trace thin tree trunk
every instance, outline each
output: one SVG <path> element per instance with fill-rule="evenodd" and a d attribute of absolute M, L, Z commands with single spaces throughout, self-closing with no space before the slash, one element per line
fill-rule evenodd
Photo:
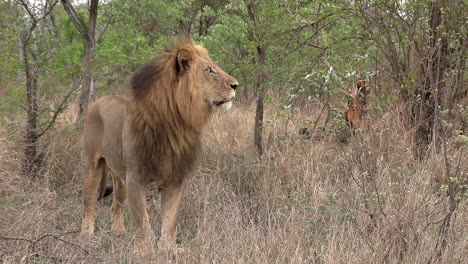
<path fill-rule="evenodd" d="M 24 156 L 23 169 L 23 174 L 29 177 L 33 178 L 37 175 L 38 169 L 37 162 L 37 143 L 38 139 L 37 134 L 37 120 L 38 116 L 37 93 L 37 73 L 35 67 L 31 68 L 31 66 L 28 55 L 28 43 L 37 24 L 37 21 L 33 21 L 26 36 L 20 40 L 21 51 L 26 80 L 26 88 L 27 106 L 26 104 L 27 116 Z M 33 58 L 37 58 L 34 55 Z"/>
<path fill-rule="evenodd" d="M 19 42 L 21 59 L 24 69 L 24 75 L 26 78 L 26 101 L 27 121 L 24 141 L 25 145 L 24 152 L 24 160 L 22 166 L 23 174 L 28 177 L 33 178 L 37 177 L 42 166 L 43 156 L 38 149 L 38 145 L 39 139 L 46 131 L 39 132 L 40 121 L 38 95 L 38 87 L 39 69 L 46 61 L 43 50 L 48 50 L 40 45 L 39 39 L 34 39 L 35 34 L 35 30 L 43 30 L 47 26 L 44 22 L 51 13 L 57 2 L 46 2 L 41 8 L 43 13 L 39 18 L 34 12 L 28 1 L 20 0 L 20 3 L 24 8 L 29 16 L 29 20 L 25 23 L 29 24 L 29 28 L 23 32 Z M 43 28 L 36 29 L 39 24 Z M 35 45 L 31 45 L 31 40 L 35 42 Z M 36 4 L 35 8 L 40 8 Z M 50 123 L 49 129 L 52 124 Z"/>
<path fill-rule="evenodd" d="M 264 71 L 265 57 L 266 59 L 265 48 L 262 46 L 257 47 L 258 65 L 257 77 L 256 88 L 256 111 L 254 133 L 254 144 L 257 151 L 259 155 L 263 155 L 262 137 L 263 125 L 264 103 L 264 97 L 265 93 L 264 89 L 265 73 Z"/>
<path fill-rule="evenodd" d="M 22 38 L 18 38 L 19 54 L 20 63 L 23 63 L 24 54 L 23 43 L 21 39 Z M 19 68 L 17 72 L 17 79 L 21 79 L 23 76 L 23 72 L 21 68 Z"/>
<path fill-rule="evenodd" d="M 265 70 L 264 68 L 266 56 L 266 49 L 262 41 L 262 34 L 256 30 L 261 21 L 258 10 L 257 2 L 252 0 L 244 0 L 250 19 L 253 22 L 249 30 L 249 39 L 256 42 L 257 48 L 257 79 L 255 88 L 256 104 L 256 111 L 254 131 L 254 145 L 259 155 L 263 154 L 262 136 L 263 128 L 264 100 L 265 92 L 264 86 L 265 78 Z"/>
<path fill-rule="evenodd" d="M 83 83 L 79 102 L 78 123 L 82 123 L 84 120 L 86 112 L 87 114 L 88 105 L 92 98 L 94 93 L 93 70 L 94 55 L 93 51 L 94 47 L 94 40 L 86 40 L 85 56 L 83 62 L 85 68 L 85 72 L 83 78 Z"/>
<path fill-rule="evenodd" d="M 89 102 L 92 98 L 94 92 L 93 89 L 93 74 L 94 54 L 96 25 L 98 9 L 99 0 L 91 0 L 89 6 L 89 24 L 87 25 L 77 13 L 69 0 L 61 0 L 63 7 L 80 33 L 85 42 L 85 55 L 83 61 L 84 69 L 85 73 L 83 78 L 83 82 L 81 91 L 77 123 L 82 123 L 86 114 L 88 108 Z"/>
<path fill-rule="evenodd" d="M 41 161 L 40 161 L 37 150 L 38 139 L 37 126 L 38 115 L 37 94 L 37 77 L 31 74 L 28 60 L 26 55 L 24 61 L 26 74 L 27 100 L 27 121 L 26 130 L 25 147 L 24 152 L 25 158 L 23 166 L 23 173 L 29 177 L 34 178 L 36 177 L 39 170 Z"/>
<path fill-rule="evenodd" d="M 438 129 L 434 120 L 436 118 L 434 112 L 439 106 L 444 104 L 440 100 L 436 102 L 434 98 L 442 98 L 441 96 L 444 92 L 445 83 L 444 80 L 444 74 L 447 67 L 448 45 L 447 37 L 442 35 L 441 28 L 442 21 L 441 2 L 431 2 L 430 9 L 430 15 L 428 23 L 430 30 L 430 39 L 429 48 L 427 56 L 425 80 L 421 88 L 417 91 L 416 98 L 420 98 L 420 100 L 415 100 L 413 108 L 416 118 L 415 123 L 417 127 L 416 134 L 418 154 L 422 154 L 430 143 L 436 144 Z"/>
<path fill-rule="evenodd" d="M 38 141 L 37 130 L 38 109 L 37 96 L 37 54 L 33 54 L 34 50 L 29 52 L 34 61 L 33 65 L 29 60 L 28 51 L 28 45 L 33 33 L 37 26 L 38 21 L 32 14 L 26 2 L 22 2 L 22 4 L 29 14 L 32 21 L 28 31 L 20 38 L 21 56 L 22 62 L 24 67 L 24 71 L 26 79 L 26 95 L 27 103 L 26 107 L 27 113 L 27 119 L 25 140 L 24 159 L 22 166 L 23 174 L 32 178 L 36 177 L 39 169 L 39 163 L 37 159 L 37 145 Z"/>
<path fill-rule="evenodd" d="M 23 56 L 23 61 L 26 79 L 27 107 L 26 105 L 27 115 L 26 133 L 25 142 L 25 147 L 24 152 L 25 158 L 23 166 L 23 174 L 31 178 L 35 178 L 38 174 L 41 167 L 42 160 L 38 152 L 38 139 L 39 141 L 38 129 L 39 109 L 37 92 L 38 94 L 38 66 L 37 55 L 31 54 L 33 60 L 32 64 L 29 60 L 27 48 L 28 46 L 29 38 L 22 40 Z M 34 31 L 35 25 L 31 27 Z"/>

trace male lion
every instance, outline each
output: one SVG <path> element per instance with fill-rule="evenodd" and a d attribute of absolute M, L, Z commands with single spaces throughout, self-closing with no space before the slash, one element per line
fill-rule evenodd
<path fill-rule="evenodd" d="M 177 215 L 185 178 L 190 171 L 200 147 L 200 136 L 202 129 L 207 123 L 215 108 L 230 109 L 238 84 L 237 80 L 225 72 L 210 58 L 206 49 L 195 44 L 190 37 L 179 37 L 158 58 L 140 67 L 134 74 L 131 81 L 132 96 L 130 99 L 120 96 L 105 96 L 100 98 L 89 107 L 85 123 L 84 135 L 85 167 L 83 181 L 84 214 L 82 222 L 82 233 L 91 236 L 94 230 L 96 195 L 101 182 L 101 194 L 104 188 L 106 166 L 113 172 L 114 193 L 112 206 L 113 232 L 120 233 L 125 231 L 122 210 L 122 206 L 127 192 L 129 208 L 133 224 L 137 231 L 137 249 L 154 252 L 151 240 L 152 233 L 148 217 L 145 194 L 147 185 L 152 182 L 156 182 L 161 190 L 161 204 L 162 226 L 159 244 L 160 249 L 167 250 L 173 245 L 173 241 Z"/>

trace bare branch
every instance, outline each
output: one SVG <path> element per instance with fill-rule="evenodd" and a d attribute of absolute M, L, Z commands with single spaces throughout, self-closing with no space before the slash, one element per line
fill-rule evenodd
<path fill-rule="evenodd" d="M 89 38 L 89 34 L 88 30 L 84 21 L 78 14 L 72 4 L 67 0 L 61 0 L 61 2 L 65 10 L 70 17 L 75 26 L 80 33 L 81 35 L 84 39 L 88 39 Z"/>
<path fill-rule="evenodd" d="M 82 250 L 87 255 L 89 255 L 90 254 L 88 250 L 84 249 L 84 248 L 77 244 L 63 239 L 59 237 L 55 237 L 54 235 L 54 239 L 58 240 L 63 242 L 74 246 Z"/>
<path fill-rule="evenodd" d="M 36 18 L 34 14 L 29 5 L 29 2 L 27 1 L 22 0 L 18 0 L 20 3 L 24 8 L 28 14 L 32 21 L 32 22 L 27 33 L 26 37 L 22 38 L 22 42 L 24 43 L 28 43 L 32 35 L 32 33 L 36 27 L 38 22 L 47 17 L 52 11 L 55 6 L 58 2 L 59 1 L 55 1 L 52 5 L 44 14 L 44 15 L 39 18 Z M 47 2 L 45 6 L 44 8 L 47 8 Z"/>
<path fill-rule="evenodd" d="M 33 240 L 28 238 L 18 237 L 12 237 L 4 236 L 0 235 L 0 239 L 9 240 L 23 241 L 28 242 L 31 249 L 34 250 L 36 243 L 37 243 L 44 239 L 48 237 L 52 237 L 52 238 L 63 242 L 74 246 L 80 249 L 85 252 L 86 255 L 89 255 L 89 251 L 77 244 L 66 240 L 62 238 L 63 236 L 76 233 L 78 233 L 82 230 L 72 230 L 74 231 L 69 231 L 61 234 L 47 233 Z"/>
<path fill-rule="evenodd" d="M 102 36 L 105 32 L 108 26 L 111 22 L 111 21 L 114 16 L 113 14 L 112 14 L 109 19 L 105 25 L 103 30 L 101 31 L 99 35 L 96 39 L 96 43 L 98 43 Z"/>
<path fill-rule="evenodd" d="M 300 43 L 295 47 L 288 51 L 285 55 L 287 55 L 298 49 L 304 45 L 306 44 L 323 50 L 325 50 L 328 48 L 309 44 L 310 41 L 315 37 L 316 37 L 319 32 L 326 27 L 332 24 L 341 19 L 345 19 L 347 17 L 345 17 L 340 16 L 336 18 L 331 20 L 320 27 L 309 37 L 305 40 Z"/>
<path fill-rule="evenodd" d="M 82 81 L 85 75 L 85 73 L 83 73 L 78 81 L 76 82 L 74 87 L 69 91 L 60 104 L 56 110 L 55 110 L 53 115 L 52 118 L 48 124 L 38 135 L 38 137 L 41 137 L 43 135 L 54 125 L 59 114 L 63 111 L 64 107 L 64 106 L 69 99 L 72 94 L 76 91 L 77 91 L 80 86 L 79 85 Z"/>
<path fill-rule="evenodd" d="M 20 0 L 19 1 L 21 4 L 25 9 L 29 15 L 31 19 L 35 22 L 37 22 L 33 13 L 30 9 L 29 7 L 29 3 L 28 1 Z"/>
<path fill-rule="evenodd" d="M 0 238 L 6 240 L 10 240 L 25 241 L 30 243 L 34 243 L 34 241 L 30 239 L 26 238 L 18 237 L 14 237 L 4 236 L 0 235 Z"/>
<path fill-rule="evenodd" d="M 39 21 L 46 18 L 50 13 L 51 13 L 58 2 L 58 0 L 54 2 L 49 9 L 45 12 L 43 16 L 42 16 L 38 19 L 36 20 Z M 47 8 L 48 1 L 47 3 L 46 1 L 46 5 L 45 8 Z"/>

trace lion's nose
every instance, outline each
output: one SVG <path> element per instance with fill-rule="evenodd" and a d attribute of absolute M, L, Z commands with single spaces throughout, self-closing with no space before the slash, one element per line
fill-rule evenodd
<path fill-rule="evenodd" d="M 234 90 L 236 90 L 238 86 L 238 83 L 232 83 L 234 84 L 230 84 L 230 87 Z"/>

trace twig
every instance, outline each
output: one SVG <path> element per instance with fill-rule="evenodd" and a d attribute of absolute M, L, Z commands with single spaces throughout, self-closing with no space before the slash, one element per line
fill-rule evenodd
<path fill-rule="evenodd" d="M 18 237 L 12 237 L 4 236 L 0 235 L 0 238 L 6 240 L 14 240 L 25 241 L 30 243 L 34 243 L 34 241 L 30 239 Z"/>
<path fill-rule="evenodd" d="M 110 21 L 114 18 L 114 14 L 111 14 L 109 19 L 105 25 L 104 24 L 104 28 L 96 39 L 95 42 L 98 43 L 108 27 L 108 25 L 112 22 Z"/>
<path fill-rule="evenodd" d="M 84 252 L 85 252 L 86 255 L 89 255 L 90 254 L 88 250 L 84 249 L 84 248 L 77 244 L 63 239 L 59 237 L 53 237 L 56 239 L 63 242 L 74 246 L 80 249 Z"/>
<path fill-rule="evenodd" d="M 28 238 L 18 237 L 14 237 L 4 236 L 0 235 L 0 238 L 5 240 L 9 240 L 24 241 L 29 243 L 31 248 L 33 252 L 34 251 L 37 243 L 44 239 L 48 237 L 52 237 L 52 238 L 63 242 L 74 246 L 79 248 L 83 251 L 84 251 L 86 255 L 89 255 L 89 251 L 88 251 L 79 245 L 75 243 L 62 239 L 63 236 L 76 233 L 78 233 L 82 230 L 74 230 L 72 231 L 66 232 L 62 234 L 47 233 L 33 240 Z"/>
<path fill-rule="evenodd" d="M 78 90 L 80 84 L 84 77 L 85 73 L 83 73 L 78 81 L 76 83 L 74 88 L 69 91 L 62 101 L 52 117 L 46 128 L 45 128 L 38 134 L 38 138 L 44 135 L 55 123 L 56 119 L 57 119 L 59 114 L 63 109 L 65 104 L 73 93 Z M 85 66 L 88 67 L 89 63 L 88 61 L 88 64 Z"/>

